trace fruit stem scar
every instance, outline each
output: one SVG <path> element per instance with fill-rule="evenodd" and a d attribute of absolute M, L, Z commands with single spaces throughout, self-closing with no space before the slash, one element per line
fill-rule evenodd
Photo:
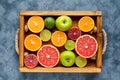
<path fill-rule="evenodd" d="M 30 40 L 31 45 L 32 44 L 34 44 L 36 43 L 32 40 Z"/>
<path fill-rule="evenodd" d="M 37 27 L 38 25 L 38 23 L 34 21 L 32 21 L 35 26 Z"/>
<path fill-rule="evenodd" d="M 67 58 L 66 61 L 69 62 L 70 60 L 71 59 Z"/>
<path fill-rule="evenodd" d="M 62 21 L 64 22 L 63 23 L 65 24 L 66 23 L 66 19 Z"/>

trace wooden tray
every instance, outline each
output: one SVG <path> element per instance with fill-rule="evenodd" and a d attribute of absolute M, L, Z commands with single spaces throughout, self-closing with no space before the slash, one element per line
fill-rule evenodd
<path fill-rule="evenodd" d="M 19 39 L 20 46 L 19 44 L 20 48 L 18 49 L 20 49 L 19 54 L 20 52 L 19 57 L 19 71 L 22 72 L 71 72 L 69 73 L 76 72 L 91 73 L 97 73 L 101 72 L 102 62 L 102 12 L 100 11 L 20 11 L 20 39 L 19 37 L 20 41 Z M 96 37 L 98 44 L 98 50 L 96 54 L 97 55 L 96 60 L 88 60 L 88 62 L 87 66 L 83 68 L 79 68 L 75 66 L 68 68 L 64 67 L 60 65 L 57 66 L 53 68 L 45 68 L 41 66 L 35 67 L 37 68 L 30 69 L 25 67 L 24 64 L 24 54 L 25 50 L 24 45 L 24 39 L 25 35 L 26 35 L 24 31 L 24 27 L 29 17 L 34 16 L 32 15 L 37 15 L 43 17 L 48 16 L 52 16 L 56 17 L 62 15 L 67 15 L 71 17 L 73 21 L 73 25 L 77 26 L 78 20 L 81 18 L 79 17 L 86 16 L 90 16 L 94 19 L 95 23 L 95 25 L 97 28 L 97 32 L 94 36 Z"/>

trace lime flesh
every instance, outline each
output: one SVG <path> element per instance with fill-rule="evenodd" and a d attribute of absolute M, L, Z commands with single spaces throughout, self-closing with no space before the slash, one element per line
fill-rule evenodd
<path fill-rule="evenodd" d="M 85 67 L 87 63 L 87 59 L 85 58 L 80 57 L 82 56 L 77 56 L 75 60 L 75 62 L 76 66 L 81 67 L 79 68 Z"/>
<path fill-rule="evenodd" d="M 44 41 L 49 41 L 51 38 L 51 32 L 49 30 L 45 29 L 46 30 L 41 31 L 40 36 L 41 40 Z"/>
<path fill-rule="evenodd" d="M 65 49 L 69 50 L 73 50 L 75 47 L 75 42 L 72 40 L 67 40 L 67 43 L 66 41 L 64 48 L 65 46 Z"/>

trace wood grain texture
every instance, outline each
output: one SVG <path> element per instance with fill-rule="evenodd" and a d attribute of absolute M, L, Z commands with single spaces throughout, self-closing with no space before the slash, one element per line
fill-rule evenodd
<path fill-rule="evenodd" d="M 97 36 L 98 48 L 97 59 L 96 62 L 97 60 L 96 65 L 98 67 L 102 67 L 102 16 L 97 16 Z"/>
<path fill-rule="evenodd" d="M 65 67 L 59 66 L 52 68 L 46 68 L 39 66 L 35 68 L 31 69 L 29 68 L 23 67 L 18 70 L 21 72 L 58 72 L 71 73 L 79 73 L 77 72 L 84 73 L 97 73 L 101 72 L 101 68 L 97 68 L 94 63 L 90 63 L 86 66 L 88 67 L 81 68 L 77 67 L 71 67 L 67 68 Z"/>
<path fill-rule="evenodd" d="M 21 10 L 20 15 L 29 16 L 37 15 L 46 16 L 50 15 L 51 16 L 65 15 L 72 16 L 96 16 L 101 15 L 101 11 L 22 11 Z"/>
<path fill-rule="evenodd" d="M 20 53 L 19 56 L 19 66 L 22 67 L 24 66 L 23 62 L 24 58 L 24 16 L 20 15 L 20 34 L 19 38 L 20 36 L 19 40 L 20 38 L 19 43 L 20 43 L 19 52 Z"/>

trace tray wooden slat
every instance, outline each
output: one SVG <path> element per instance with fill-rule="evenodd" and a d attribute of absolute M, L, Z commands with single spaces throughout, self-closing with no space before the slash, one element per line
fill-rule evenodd
<path fill-rule="evenodd" d="M 78 73 L 76 72 L 85 73 L 92 73 L 90 72 L 94 73 L 98 73 L 101 72 L 101 68 L 97 68 L 94 63 L 90 63 L 86 66 L 88 67 L 81 68 L 77 67 L 72 67 L 68 68 L 60 66 L 54 67 L 55 68 L 50 68 L 38 67 L 31 69 L 24 67 L 20 68 L 20 71 L 23 72 L 63 72 L 68 73 L 66 72 L 73 73 L 71 72 Z"/>
<path fill-rule="evenodd" d="M 98 46 L 97 59 L 97 63 L 96 61 L 97 67 L 102 67 L 102 17 L 101 16 L 97 16 L 97 38 Z"/>
<path fill-rule="evenodd" d="M 20 15 L 28 16 L 37 15 L 46 16 L 50 15 L 55 16 L 62 15 L 75 16 L 97 16 L 102 15 L 101 11 L 20 11 Z"/>
<path fill-rule="evenodd" d="M 24 16 L 20 15 L 20 34 L 19 38 L 20 36 L 19 40 L 20 38 L 19 43 L 20 43 L 19 52 L 20 53 L 19 56 L 19 66 L 22 67 L 24 66 L 23 59 L 24 61 Z"/>

